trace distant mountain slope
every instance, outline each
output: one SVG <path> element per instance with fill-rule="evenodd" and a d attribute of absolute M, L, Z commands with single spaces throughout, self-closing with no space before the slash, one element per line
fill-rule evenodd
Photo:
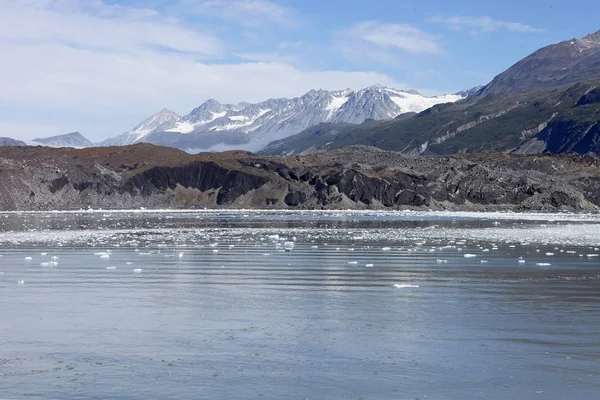
<path fill-rule="evenodd" d="M 33 142 L 41 144 L 46 146 L 53 147 L 71 147 L 80 148 L 93 146 L 93 144 L 79 132 L 72 132 L 72 133 L 44 138 L 39 138 L 33 139 Z"/>
<path fill-rule="evenodd" d="M 482 88 L 474 89 L 466 100 L 449 104 L 436 105 L 411 118 L 366 123 L 361 125 L 340 128 L 321 124 L 318 133 L 311 130 L 269 144 L 260 154 L 277 155 L 328 150 L 354 144 L 370 145 L 411 154 L 479 152 L 561 153 L 565 152 L 600 153 L 600 32 L 592 35 L 546 47 L 527 57 L 496 77 L 490 84 Z"/>
<path fill-rule="evenodd" d="M 217 146 L 232 146 L 256 150 L 272 140 L 292 135 L 323 122 L 359 124 L 368 119 L 380 120 L 389 119 L 408 112 L 419 112 L 439 103 L 454 102 L 468 96 L 467 92 L 457 94 L 432 97 L 425 97 L 415 91 L 403 91 L 377 85 L 357 91 L 348 89 L 337 91 L 313 90 L 300 97 L 289 99 L 271 99 L 257 104 L 241 103 L 236 105 L 222 104 L 214 100 L 209 100 L 182 117 L 169 110 L 163 110 L 144 121 L 131 131 L 117 137 L 105 140 L 101 145 L 122 145 L 145 142 L 161 145 L 167 145 L 185 149 L 207 149 Z"/>
<path fill-rule="evenodd" d="M 0 146 L 26 146 L 27 144 L 25 142 L 11 138 L 7 137 L 0 137 Z"/>
<path fill-rule="evenodd" d="M 484 87 L 481 94 L 486 95 L 496 93 L 514 93 L 531 91 L 545 88 L 562 86 L 592 79 L 600 79 L 600 31 L 580 39 L 572 39 L 542 48 L 517 63 L 510 68 L 493 79 L 491 83 Z"/>
<path fill-rule="evenodd" d="M 260 154 L 279 155 L 327 150 L 354 144 L 372 145 L 383 149 L 399 151 L 409 154 L 443 154 L 473 152 L 483 152 L 558 153 L 571 152 L 600 154 L 600 80 L 581 83 L 565 88 L 547 89 L 531 93 L 505 94 L 493 94 L 478 98 L 474 97 L 458 103 L 437 105 L 411 118 L 386 121 L 372 121 L 359 125 L 337 129 L 327 124 L 319 126 L 319 135 L 312 130 L 269 144 Z"/>

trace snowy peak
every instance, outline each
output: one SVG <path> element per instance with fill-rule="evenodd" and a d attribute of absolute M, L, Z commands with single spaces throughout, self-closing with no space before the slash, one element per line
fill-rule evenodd
<path fill-rule="evenodd" d="M 44 138 L 39 138 L 33 139 L 33 142 L 41 144 L 46 146 L 53 147 L 69 147 L 80 148 L 89 147 L 93 145 L 92 143 L 79 132 L 72 132 L 72 133 Z"/>
<path fill-rule="evenodd" d="M 467 95 L 456 94 L 433 97 L 427 97 L 414 90 L 399 90 L 377 85 L 358 90 L 347 89 L 334 91 L 320 90 L 311 90 L 300 97 L 271 99 L 255 104 L 243 102 L 236 105 L 220 103 L 212 99 L 206 101 L 181 118 L 170 110 L 164 110 L 143 122 L 132 131 L 118 137 L 105 141 L 103 145 L 120 145 L 147 141 L 157 144 L 171 144 L 178 140 L 187 144 L 196 137 L 205 137 L 212 132 L 219 134 L 225 144 L 227 135 L 246 138 L 248 142 L 263 143 L 293 135 L 323 122 L 339 122 L 359 124 L 368 119 L 382 120 L 394 118 L 401 114 L 411 112 L 420 112 L 436 104 L 460 100 Z M 201 142 L 195 148 L 204 148 Z"/>
<path fill-rule="evenodd" d="M 178 114 L 166 108 L 148 118 L 141 123 L 132 130 L 131 133 L 136 133 L 142 136 L 153 131 L 164 124 L 170 123 L 174 123 L 180 120 L 181 118 Z"/>

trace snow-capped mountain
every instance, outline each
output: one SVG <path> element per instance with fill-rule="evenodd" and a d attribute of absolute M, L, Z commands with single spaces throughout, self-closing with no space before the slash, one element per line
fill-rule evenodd
<path fill-rule="evenodd" d="M 101 145 L 106 146 L 116 146 L 133 144 L 141 141 L 147 135 L 156 130 L 163 125 L 166 125 L 178 122 L 182 118 L 171 110 L 163 109 L 145 120 L 132 130 L 116 137 L 108 139 L 102 142 Z"/>
<path fill-rule="evenodd" d="M 457 101 L 467 96 L 461 93 L 432 97 L 426 97 L 415 91 L 397 90 L 377 85 L 360 90 L 349 89 L 337 91 L 313 90 L 300 97 L 289 99 L 271 99 L 257 104 L 241 103 L 236 105 L 222 104 L 214 100 L 209 100 L 182 117 L 169 110 L 163 110 L 147 119 L 131 131 L 117 137 L 103 141 L 101 145 L 122 145 L 145 142 L 188 149 L 205 149 L 224 144 L 236 143 L 236 148 L 258 150 L 272 140 L 284 138 L 298 133 L 308 128 L 323 122 L 332 122 L 361 123 L 368 119 L 390 119 L 407 112 L 420 112 L 437 104 Z"/>
<path fill-rule="evenodd" d="M 93 145 L 92 143 L 79 132 L 72 132 L 72 133 L 44 138 L 39 138 L 33 139 L 31 145 L 42 145 L 52 147 L 69 147 L 80 148 L 89 147 Z"/>

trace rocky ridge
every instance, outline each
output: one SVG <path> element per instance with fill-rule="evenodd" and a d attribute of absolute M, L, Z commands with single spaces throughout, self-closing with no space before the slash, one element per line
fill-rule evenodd
<path fill-rule="evenodd" d="M 174 149 L 142 144 L 132 146 L 82 149 L 57 149 L 33 147 L 0 147 L 0 210 L 41 210 L 95 208 L 199 208 L 364 209 L 501 210 L 596 211 L 600 210 L 600 158 L 589 155 L 545 155 L 541 156 L 490 154 L 414 157 L 370 147 L 353 146 L 321 154 L 281 157 L 262 157 L 246 152 L 207 153 L 192 155 Z"/>

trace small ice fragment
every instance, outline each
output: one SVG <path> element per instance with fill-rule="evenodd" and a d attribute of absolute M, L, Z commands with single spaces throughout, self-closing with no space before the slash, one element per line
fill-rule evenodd
<path fill-rule="evenodd" d="M 57 260 L 60 258 L 57 256 L 52 256 L 51 259 L 53 260 Z"/>
<path fill-rule="evenodd" d="M 375 265 L 373 264 L 366 264 L 366 267 L 372 267 Z"/>
<path fill-rule="evenodd" d="M 359 263 L 356 261 L 351 261 L 347 263 L 350 264 L 355 265 Z"/>
<path fill-rule="evenodd" d="M 524 264 L 526 261 L 523 259 L 519 259 L 518 262 L 520 264 Z"/>
<path fill-rule="evenodd" d="M 27 261 L 31 261 L 32 259 L 32 257 L 25 257 L 24 259 Z"/>
<path fill-rule="evenodd" d="M 483 249 L 482 252 L 489 252 L 490 250 L 486 248 L 487 249 Z"/>
<path fill-rule="evenodd" d="M 236 246 L 232 244 L 227 247 L 230 249 L 232 249 Z"/>
<path fill-rule="evenodd" d="M 312 249 L 318 249 L 318 246 L 314 245 L 316 246 L 311 246 Z"/>
<path fill-rule="evenodd" d="M 110 257 L 110 255 L 106 253 L 103 254 L 99 256 L 103 259 L 109 259 Z"/>
<path fill-rule="evenodd" d="M 178 255 L 179 258 L 183 258 L 184 254 L 183 252 L 180 252 Z"/>
<path fill-rule="evenodd" d="M 536 263 L 536 266 L 551 266 L 551 264 L 549 263 Z"/>
<path fill-rule="evenodd" d="M 383 246 L 382 251 L 391 251 L 391 247 L 384 247 Z"/>
<path fill-rule="evenodd" d="M 393 287 L 396 288 L 419 288 L 419 285 L 403 284 L 394 284 Z"/>
<path fill-rule="evenodd" d="M 49 264 L 50 266 L 54 267 L 58 265 L 58 262 L 54 261 L 50 261 Z"/>
<path fill-rule="evenodd" d="M 49 267 L 50 265 L 50 263 L 48 262 L 44 262 L 40 263 L 40 266 L 43 267 Z"/>
<path fill-rule="evenodd" d="M 138 274 L 141 273 L 142 273 L 142 269 L 134 269 L 133 272 Z"/>
<path fill-rule="evenodd" d="M 436 260 L 437 264 L 443 264 L 448 263 L 448 260 L 442 259 L 438 259 Z"/>
<path fill-rule="evenodd" d="M 131 265 L 134 263 L 132 262 L 126 262 L 126 265 Z"/>
<path fill-rule="evenodd" d="M 219 250 L 218 249 L 214 249 L 213 252 L 214 253 L 218 253 Z"/>
<path fill-rule="evenodd" d="M 597 257 L 600 255 L 598 254 L 587 254 L 586 257 L 590 258 Z"/>
<path fill-rule="evenodd" d="M 218 245 L 218 243 L 213 243 L 208 245 L 210 246 L 208 247 L 217 247 Z"/>
<path fill-rule="evenodd" d="M 474 254 L 467 254 L 469 253 L 463 255 L 465 256 L 463 257 L 468 258 L 473 258 L 478 257 Z"/>
<path fill-rule="evenodd" d="M 17 283 L 18 285 L 22 285 L 26 282 L 23 280 L 18 280 Z"/>
<path fill-rule="evenodd" d="M 109 266 L 105 268 L 108 270 L 115 270 L 118 268 L 115 266 Z"/>
<path fill-rule="evenodd" d="M 547 256 L 552 256 L 555 254 L 551 252 L 548 252 L 544 254 Z"/>
<path fill-rule="evenodd" d="M 46 252 L 42 252 L 41 254 L 40 252 L 40 255 L 45 256 L 48 254 Z"/>
<path fill-rule="evenodd" d="M 480 260 L 480 263 L 488 263 L 488 261 L 486 260 Z"/>

